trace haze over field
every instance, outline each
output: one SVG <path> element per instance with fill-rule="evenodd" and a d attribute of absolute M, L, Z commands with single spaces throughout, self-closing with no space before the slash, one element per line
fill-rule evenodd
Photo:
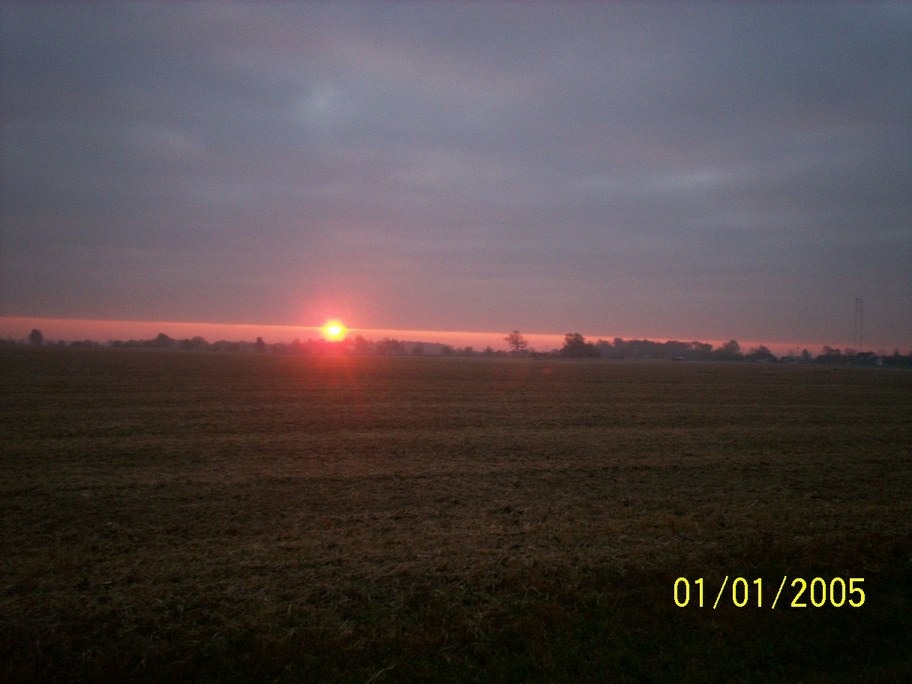
<path fill-rule="evenodd" d="M 830 4 L 574 3 L 6 3 L 0 6 L 0 181 L 0 317 L 14 317 L 187 322 L 314 327 L 335 316 L 354 329 L 549 333 L 714 341 L 732 338 L 793 346 L 853 343 L 856 298 L 862 298 L 865 347 L 910 349 L 912 329 L 912 5 L 905 3 Z"/>

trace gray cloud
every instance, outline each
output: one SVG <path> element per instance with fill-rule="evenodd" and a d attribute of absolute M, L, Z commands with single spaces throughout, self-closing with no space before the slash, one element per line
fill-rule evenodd
<path fill-rule="evenodd" d="M 358 327 L 533 330 L 686 337 L 849 341 L 854 297 L 864 296 L 872 313 L 868 337 L 883 346 L 909 345 L 912 292 L 912 126 L 912 10 L 903 4 L 343 3 L 6 3 L 2 10 L 2 213 L 0 314 L 303 323 L 334 303 L 357 318 Z"/>

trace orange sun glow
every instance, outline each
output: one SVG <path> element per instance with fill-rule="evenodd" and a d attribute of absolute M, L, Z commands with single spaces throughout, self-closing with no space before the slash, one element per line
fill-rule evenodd
<path fill-rule="evenodd" d="M 324 338 L 328 341 L 341 341 L 345 339 L 348 331 L 345 325 L 341 321 L 335 320 L 329 320 L 322 326 L 321 330 Z"/>

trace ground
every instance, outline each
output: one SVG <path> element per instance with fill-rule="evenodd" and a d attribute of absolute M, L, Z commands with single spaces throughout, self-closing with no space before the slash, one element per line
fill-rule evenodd
<path fill-rule="evenodd" d="M 315 357 L 146 350 L 82 350 L 0 347 L 0 678 L 5 680 L 388 681 L 899 681 L 912 666 L 912 373 L 903 371 L 752 364 L 441 358 Z M 682 576 L 692 591 L 684 603 Z"/>

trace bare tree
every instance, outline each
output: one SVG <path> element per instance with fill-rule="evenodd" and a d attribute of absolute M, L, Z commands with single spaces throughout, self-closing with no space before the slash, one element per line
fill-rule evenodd
<path fill-rule="evenodd" d="M 528 349 L 528 342 L 518 330 L 514 330 L 503 339 L 508 343 L 512 353 L 516 355 L 520 355 Z"/>
<path fill-rule="evenodd" d="M 562 356 L 566 357 L 589 358 L 598 357 L 599 353 L 594 344 L 586 341 L 584 337 L 579 333 L 566 333 L 564 346 L 560 352 Z"/>

